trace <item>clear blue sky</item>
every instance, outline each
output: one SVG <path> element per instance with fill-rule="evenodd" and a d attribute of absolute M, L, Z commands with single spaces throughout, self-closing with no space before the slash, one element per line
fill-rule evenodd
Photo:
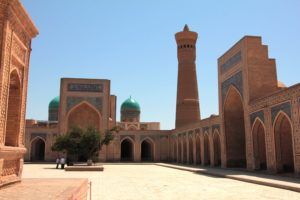
<path fill-rule="evenodd" d="M 198 32 L 199 36 L 197 44 L 197 71 L 202 119 L 218 112 L 217 58 L 227 50 L 244 35 L 257 35 L 262 36 L 264 44 L 269 45 L 269 56 L 276 59 L 278 79 L 289 86 L 300 82 L 300 0 L 281 0 L 221 1 L 213 0 L 209 1 L 189 0 L 153 0 L 149 1 L 133 0 L 122 1 L 106 0 L 21 0 L 34 21 L 39 30 L 40 34 L 33 42 L 33 48 L 30 66 L 30 76 L 28 96 L 27 117 L 42 120 L 47 118 L 48 102 L 59 94 L 60 77 L 93 78 L 111 79 L 111 93 L 117 95 L 117 119 L 119 120 L 120 104 L 131 95 L 140 103 L 142 110 L 141 121 L 161 121 L 161 128 L 168 129 L 174 128 L 177 79 L 177 67 L 176 46 L 174 34 L 182 29 L 184 24 L 188 24 L 191 30 Z"/>

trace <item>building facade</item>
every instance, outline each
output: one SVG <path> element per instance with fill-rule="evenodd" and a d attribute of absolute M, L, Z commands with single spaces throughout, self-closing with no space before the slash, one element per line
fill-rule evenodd
<path fill-rule="evenodd" d="M 23 163 L 23 157 L 26 151 L 24 144 L 26 103 L 27 93 L 29 61 L 31 50 L 31 41 L 38 33 L 38 31 L 31 20 L 27 13 L 18 0 L 0 0 L 0 84 L 0 187 L 4 185 L 19 181 L 21 179 Z"/>
<path fill-rule="evenodd" d="M 178 76 L 176 114 L 176 128 L 172 130 L 160 130 L 158 122 L 140 122 L 141 109 L 138 103 L 131 97 L 122 104 L 120 122 L 116 122 L 116 96 L 110 94 L 110 81 L 98 79 L 62 79 L 59 99 L 49 104 L 49 121 L 43 122 L 27 121 L 26 134 L 26 146 L 28 150 L 25 159 L 31 161 L 38 159 L 50 161 L 55 159 L 56 154 L 49 150 L 57 135 L 67 133 L 70 128 L 75 125 L 84 126 L 94 126 L 102 132 L 117 125 L 120 129 L 111 144 L 101 150 L 98 160 L 105 161 L 135 161 L 163 161 L 187 164 L 245 168 L 249 170 L 265 170 L 272 173 L 290 172 L 300 174 L 300 131 L 299 126 L 300 116 L 300 84 L 288 87 L 277 80 L 276 64 L 274 59 L 268 58 L 268 47 L 262 43 L 261 37 L 251 36 L 245 36 L 221 56 L 218 61 L 219 115 L 213 115 L 205 119 L 200 119 L 200 114 L 197 79 L 196 74 L 196 47 L 197 33 L 190 31 L 186 25 L 183 30 L 175 35 L 178 54 Z"/>

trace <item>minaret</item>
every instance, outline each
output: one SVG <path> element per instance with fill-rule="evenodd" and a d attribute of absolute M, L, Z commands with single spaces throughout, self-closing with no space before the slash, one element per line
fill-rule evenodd
<path fill-rule="evenodd" d="M 199 121 L 200 119 L 199 101 L 196 71 L 196 66 L 195 62 L 196 58 L 196 44 L 198 33 L 190 31 L 187 25 L 185 25 L 183 31 L 175 34 L 177 45 L 178 69 L 177 95 L 176 112 L 176 128 L 183 126 L 187 124 Z"/>

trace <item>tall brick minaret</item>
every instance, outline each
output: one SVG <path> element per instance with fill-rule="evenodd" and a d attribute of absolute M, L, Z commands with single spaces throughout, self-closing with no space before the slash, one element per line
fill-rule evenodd
<path fill-rule="evenodd" d="M 199 101 L 196 71 L 196 66 L 195 62 L 196 58 L 196 44 L 198 33 L 190 31 L 187 25 L 185 25 L 183 31 L 175 34 L 177 45 L 178 69 L 177 95 L 176 112 L 176 128 L 183 126 L 190 123 L 199 121 L 200 119 Z"/>

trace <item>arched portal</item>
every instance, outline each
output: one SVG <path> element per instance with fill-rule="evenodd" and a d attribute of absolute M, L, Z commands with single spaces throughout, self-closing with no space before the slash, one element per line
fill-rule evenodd
<path fill-rule="evenodd" d="M 182 163 L 186 164 L 187 162 L 187 140 L 186 142 L 187 138 L 185 137 L 182 138 L 183 142 L 183 152 Z"/>
<path fill-rule="evenodd" d="M 144 140 L 141 144 L 141 161 L 152 161 L 154 160 L 153 155 L 154 155 L 153 150 L 154 149 L 153 146 L 153 142 L 151 140 L 148 139 Z"/>
<path fill-rule="evenodd" d="M 208 134 L 204 134 L 204 164 L 209 165 L 210 163 L 210 154 L 209 139 Z"/>
<path fill-rule="evenodd" d="M 220 166 L 221 164 L 221 148 L 220 137 L 219 132 L 215 131 L 213 135 L 213 144 L 214 150 L 213 148 L 214 152 L 214 165 L 216 166 Z"/>
<path fill-rule="evenodd" d="M 8 103 L 7 118 L 6 130 L 5 141 L 5 146 L 18 146 L 19 135 L 20 127 L 21 98 L 21 85 L 20 80 L 18 74 L 16 70 L 15 70 L 10 74 L 9 89 Z"/>
<path fill-rule="evenodd" d="M 45 141 L 42 139 L 38 137 L 34 139 L 31 143 L 31 149 L 30 151 L 31 161 L 44 161 L 45 159 Z"/>
<path fill-rule="evenodd" d="M 121 143 L 121 161 L 134 161 L 134 150 L 133 145 L 134 145 L 132 141 L 129 139 L 128 138 L 124 139 Z"/>
<path fill-rule="evenodd" d="M 91 105 L 85 102 L 84 102 L 79 105 L 73 108 L 70 112 L 68 116 L 68 129 L 75 127 L 85 128 L 92 127 L 96 128 L 98 131 L 100 128 L 100 113 Z"/>
<path fill-rule="evenodd" d="M 254 155 L 255 169 L 260 169 L 264 170 L 267 169 L 266 153 L 265 136 L 265 129 L 262 123 L 259 119 L 257 119 L 254 124 L 252 129 L 253 145 Z"/>
<path fill-rule="evenodd" d="M 194 160 L 193 145 L 193 138 L 191 137 L 189 137 L 188 141 L 189 139 L 189 164 L 194 164 Z"/>
<path fill-rule="evenodd" d="M 224 107 L 224 119 L 225 131 L 226 147 L 227 167 L 246 167 L 246 153 L 245 138 L 244 115 L 244 110 L 242 100 L 240 95 L 236 89 L 232 85 L 228 92 Z"/>
<path fill-rule="evenodd" d="M 196 164 L 201 164 L 201 144 L 200 146 L 201 142 L 200 144 L 200 138 L 198 135 L 196 138 Z"/>
<path fill-rule="evenodd" d="M 276 160 L 277 168 L 278 172 L 293 172 L 294 170 L 294 156 L 293 152 L 292 131 L 292 127 L 288 117 L 285 114 L 281 113 L 277 116 L 274 126 L 275 149 L 276 155 Z"/>

